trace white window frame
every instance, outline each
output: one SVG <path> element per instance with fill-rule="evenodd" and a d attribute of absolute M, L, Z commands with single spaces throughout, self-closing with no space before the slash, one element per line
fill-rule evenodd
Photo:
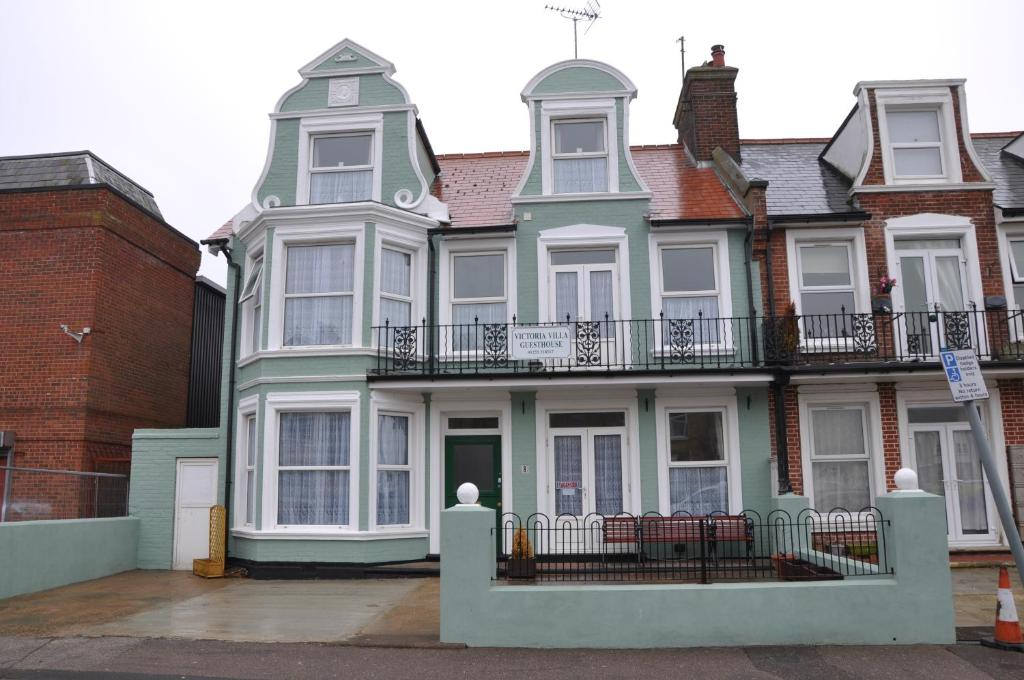
<path fill-rule="evenodd" d="M 316 228 L 294 227 L 279 227 L 274 231 L 271 275 L 268 317 L 267 350 L 283 353 L 326 352 L 330 353 L 343 348 L 366 348 L 365 335 L 368 331 L 363 319 L 363 297 L 364 239 L 364 227 L 362 223 L 355 225 L 344 225 Z M 352 309 L 352 337 L 349 345 L 323 345 L 285 346 L 283 340 L 287 246 L 333 245 L 345 243 L 354 244 L 353 300 Z"/>
<path fill-rule="evenodd" d="M 383 261 L 383 251 L 386 250 L 409 257 L 409 294 L 404 294 L 385 291 L 381 279 L 384 267 L 380 267 L 377 273 L 377 282 L 378 292 L 376 296 L 378 316 L 382 323 L 388 322 L 392 325 L 399 325 L 384 317 L 382 310 L 382 302 L 386 300 L 407 304 L 409 308 L 409 325 L 421 325 L 422 321 L 416 314 L 415 296 L 417 267 L 416 259 L 414 251 L 387 243 L 381 246 L 379 263 Z"/>
<path fill-rule="evenodd" d="M 666 516 L 671 515 L 671 496 L 669 470 L 674 467 L 727 467 L 728 508 L 722 508 L 730 514 L 738 514 L 744 509 L 742 495 L 741 462 L 738 413 L 735 391 L 731 388 L 720 389 L 706 388 L 702 397 L 690 397 L 670 389 L 657 391 L 655 399 L 656 437 L 657 443 L 659 512 Z M 724 462 L 671 463 L 669 413 L 697 413 L 717 412 L 722 414 Z"/>
<path fill-rule="evenodd" d="M 458 304 L 487 303 L 505 302 L 506 307 L 505 323 L 511 323 L 516 311 L 517 298 L 515 269 L 516 265 L 516 249 L 514 237 L 504 236 L 499 238 L 445 239 L 441 242 L 439 250 L 439 322 L 441 326 L 451 326 L 454 322 L 453 305 Z M 505 277 L 504 283 L 505 295 L 502 299 L 492 297 L 482 298 L 455 298 L 454 289 L 455 257 L 479 255 L 500 255 L 504 255 Z M 480 350 L 456 353 L 450 345 L 438 348 L 442 356 L 455 356 L 457 353 L 460 358 L 479 354 Z"/>
<path fill-rule="evenodd" d="M 813 436 L 811 414 L 812 410 L 831 408 L 862 408 L 864 413 L 865 445 L 868 465 L 869 503 L 874 506 L 876 497 L 885 491 L 884 450 L 880 402 L 876 387 L 872 385 L 842 393 L 831 391 L 816 392 L 809 386 L 802 386 L 798 395 L 798 406 L 800 422 L 802 476 L 804 494 L 809 500 L 811 508 L 816 508 L 824 518 L 833 508 L 817 508 L 813 486 L 813 462 L 820 460 L 838 462 L 845 461 L 847 457 L 831 456 L 816 459 L 813 454 Z M 848 509 L 854 518 L 859 517 L 859 508 Z M 823 387 L 823 390 L 835 390 L 834 386 Z"/>
<path fill-rule="evenodd" d="M 302 118 L 299 125 L 299 135 L 297 161 L 298 166 L 296 189 L 296 205 L 309 205 L 311 178 L 313 140 L 316 137 L 340 136 L 348 133 L 369 133 L 373 135 L 371 148 L 373 175 L 372 192 L 369 200 L 381 202 L 382 182 L 383 130 L 383 113 L 369 114 L 357 114 L 322 116 Z"/>
<path fill-rule="evenodd" d="M 419 397 L 411 395 L 407 398 L 385 397 L 376 393 L 371 397 L 370 410 L 370 449 L 368 511 L 368 530 L 383 533 L 399 533 L 413 531 L 425 531 L 425 445 L 426 441 L 425 426 L 425 406 Z M 377 492 L 378 470 L 409 470 L 410 478 L 409 523 L 400 525 L 377 525 Z M 408 464 L 404 466 L 383 465 L 379 463 L 379 419 L 381 415 L 401 416 L 409 418 L 408 435 Z"/>
<path fill-rule="evenodd" d="M 1024 221 L 1002 222 L 998 227 L 1000 253 L 1004 283 L 1004 292 L 1007 302 L 1007 314 L 1014 314 L 1024 309 L 1024 301 L 1017 301 L 1014 291 L 1014 286 L 1018 284 L 1024 284 L 1024 268 L 1018 270 L 1012 254 L 1011 243 L 1017 241 L 1024 241 Z M 1010 325 L 1011 340 L 1018 342 L 1024 339 L 1024 318 L 1017 316 L 1012 318 Z"/>
<path fill-rule="evenodd" d="M 876 89 L 875 94 L 881 150 L 883 161 L 883 173 L 886 184 L 917 184 L 958 183 L 962 181 L 957 134 L 954 117 L 952 95 L 948 88 L 918 88 L 912 89 Z M 943 169 L 942 175 L 914 176 L 896 176 L 892 142 L 889 137 L 887 110 L 900 111 L 933 111 L 937 112 L 940 135 L 940 147 Z M 908 146 L 903 143 L 896 146 Z"/>
<path fill-rule="evenodd" d="M 255 288 L 259 291 L 259 295 L 254 294 L 240 298 L 241 330 L 242 335 L 240 353 L 243 357 L 251 355 L 260 351 L 262 344 L 262 328 L 254 328 L 256 310 L 260 309 L 260 327 L 263 320 L 266 307 L 264 300 L 267 285 L 266 272 L 266 263 L 262 248 L 252 252 L 246 259 L 246 276 L 243 282 L 243 293 L 247 287 L 254 267 L 259 264 L 260 270 L 257 275 L 258 279 Z"/>
<path fill-rule="evenodd" d="M 713 295 L 718 296 L 719 318 L 725 320 L 733 318 L 733 311 L 728 236 L 726 232 L 683 232 L 651 233 L 649 241 L 651 292 L 651 318 L 656 321 L 661 318 L 663 297 L 707 297 Z M 716 289 L 712 291 L 665 292 L 661 254 L 664 249 L 681 248 L 695 248 L 708 247 L 714 248 Z M 727 353 L 734 351 L 733 343 L 732 322 L 723 321 L 719 329 L 720 342 L 699 344 L 704 353 L 710 352 Z M 655 351 L 660 354 L 670 350 L 664 346 L 664 335 L 659 327 L 655 333 Z"/>
<path fill-rule="evenodd" d="M 245 434 L 237 438 L 235 449 L 235 497 L 233 501 L 233 528 L 244 528 L 253 529 L 260 524 L 259 505 L 256 500 L 260 489 L 259 466 L 261 449 L 259 445 L 260 423 L 258 411 L 259 399 L 258 395 L 252 395 L 239 401 L 238 407 L 236 432 Z M 246 522 L 248 488 L 246 482 L 247 473 L 251 471 L 255 478 L 253 504 L 253 522 Z M 247 426 L 249 419 L 255 419 L 255 459 L 253 467 L 248 465 L 249 430 Z"/>
<path fill-rule="evenodd" d="M 423 230 L 414 231 L 386 225 L 378 224 L 376 228 L 374 258 L 376 271 L 374 276 L 373 293 L 373 309 L 370 326 L 375 327 L 383 326 L 384 319 L 381 313 L 381 298 L 403 299 L 412 303 L 410 322 L 412 326 L 420 326 L 427 313 L 426 309 L 425 292 L 427 288 L 427 237 Z M 381 280 L 382 268 L 379 264 L 382 260 L 382 252 L 385 248 L 406 253 L 411 256 L 410 289 L 411 297 L 408 299 L 381 291 Z M 371 331 L 370 343 L 374 346 L 378 345 L 383 336 L 378 337 L 378 332 Z M 426 338 L 418 338 L 421 352 Z"/>
<path fill-rule="evenodd" d="M 608 166 L 608 120 L 604 117 L 584 117 L 552 118 L 550 123 L 552 144 L 551 151 L 551 159 L 552 173 L 554 173 L 555 161 L 562 160 L 605 158 L 607 170 Z M 557 125 L 569 123 L 599 123 L 602 129 L 601 139 L 604 143 L 604 150 L 599 152 L 581 152 L 561 153 L 557 152 L 555 141 L 557 137 L 554 131 Z M 596 192 L 563 192 L 568 194 L 589 193 Z M 606 186 L 610 185 L 608 177 L 606 177 Z M 552 187 L 554 180 L 554 174 L 552 174 Z M 598 193 L 608 193 L 606 190 Z"/>
<path fill-rule="evenodd" d="M 359 523 L 359 465 L 361 454 L 360 443 L 360 393 L 354 392 L 341 392 L 271 393 L 267 395 L 265 405 L 263 474 L 262 532 L 282 534 L 320 536 L 325 535 L 341 535 L 358 532 Z M 293 469 L 279 467 L 279 426 L 281 414 L 287 412 L 346 412 L 350 413 L 349 492 L 349 525 L 300 525 L 288 526 L 278 524 L 277 510 L 278 500 L 278 478 L 280 469 Z M 302 470 L 327 469 L 345 469 L 346 466 L 325 468 L 306 466 Z"/>
<path fill-rule="evenodd" d="M 619 191 L 618 147 L 617 138 L 617 116 L 615 99 L 599 99 L 595 100 L 545 100 L 541 102 L 541 144 L 542 172 L 542 195 L 554 195 L 553 155 L 554 145 L 553 122 L 563 122 L 602 119 L 605 124 L 605 130 L 608 178 L 606 191 L 600 192 L 557 194 L 568 197 L 605 196 Z"/>
<path fill-rule="evenodd" d="M 363 172 L 369 170 L 374 178 L 378 174 L 374 161 L 375 133 L 371 131 L 355 130 L 356 131 L 319 134 L 310 134 L 309 149 L 306 171 L 309 176 L 309 189 L 311 193 L 312 176 L 316 174 L 331 174 L 345 172 Z M 366 137 L 370 137 L 369 164 L 350 166 L 333 167 L 315 165 L 315 143 L 319 140 L 344 137 Z M 371 200 L 373 193 L 373 180 L 371 180 L 371 197 L 361 200 Z M 307 203 L 313 204 L 308 194 Z"/>
<path fill-rule="evenodd" d="M 802 293 L 804 289 L 802 282 L 802 269 L 800 259 L 800 247 L 808 245 L 847 245 L 850 262 L 851 285 L 854 295 L 854 309 L 847 312 L 851 314 L 863 314 L 871 312 L 872 283 L 868 273 L 864 232 L 860 227 L 841 228 L 786 229 L 787 251 L 787 267 L 790 291 L 790 299 L 794 301 L 798 315 L 802 315 Z M 801 349 L 805 351 L 842 351 L 853 347 L 853 337 L 818 338 L 806 339 L 802 323 L 800 324 Z M 810 287 L 811 291 L 839 290 L 847 287 Z"/>

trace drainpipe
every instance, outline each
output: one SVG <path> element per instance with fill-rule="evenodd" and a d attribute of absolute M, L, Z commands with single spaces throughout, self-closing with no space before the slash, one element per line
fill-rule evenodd
<path fill-rule="evenodd" d="M 228 378 L 228 413 L 222 413 L 220 418 L 228 418 L 228 424 L 226 436 L 225 465 L 225 520 L 226 530 L 230 532 L 232 505 L 231 499 L 233 454 L 235 430 L 234 406 L 235 394 L 239 319 L 238 318 L 241 278 L 241 266 L 231 258 L 231 250 L 228 246 L 229 238 L 200 241 L 215 250 L 215 254 L 224 254 L 228 267 L 234 271 L 234 290 L 232 306 L 232 329 Z M 225 536 L 225 563 L 228 557 L 228 542 Z"/>
<path fill-rule="evenodd" d="M 437 275 L 437 250 L 434 240 L 434 234 L 428 231 L 428 276 L 427 309 L 426 313 L 428 334 L 427 349 L 428 373 L 433 374 L 433 364 L 435 352 L 435 311 Z M 438 333 L 441 331 L 436 329 Z"/>
<path fill-rule="evenodd" d="M 753 255 L 753 246 L 754 224 L 752 219 L 747 227 L 744 244 L 745 252 L 745 267 L 748 301 L 750 343 L 751 351 L 751 357 L 753 365 L 759 364 L 759 357 L 757 337 L 757 312 L 753 292 L 751 263 Z"/>

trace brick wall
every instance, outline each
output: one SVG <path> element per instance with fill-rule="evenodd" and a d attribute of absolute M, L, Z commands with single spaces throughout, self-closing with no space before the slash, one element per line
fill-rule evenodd
<path fill-rule="evenodd" d="M 96 459 L 129 459 L 132 430 L 137 427 L 180 427 L 185 421 L 194 275 L 200 259 L 197 245 L 101 185 L 77 189 L 0 194 L 0 252 L 4 252 L 0 306 L 5 331 L 0 338 L 0 428 L 17 432 L 16 465 L 57 469 L 92 470 Z M 60 330 L 61 323 L 78 332 L 87 325 L 94 330 L 79 344 Z M 33 492 L 45 497 L 41 486 Z"/>
<path fill-rule="evenodd" d="M 704 66 L 689 69 L 685 77 L 675 124 L 678 131 L 678 142 L 686 145 L 697 160 L 711 160 L 713 150 L 720 146 L 735 159 L 740 159 L 738 123 L 734 82 L 738 72 L 736 68 L 721 66 Z"/>

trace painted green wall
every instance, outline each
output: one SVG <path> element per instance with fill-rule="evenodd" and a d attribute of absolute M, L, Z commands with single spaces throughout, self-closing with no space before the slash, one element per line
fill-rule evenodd
<path fill-rule="evenodd" d="M 136 568 L 140 521 L 134 517 L 10 522 L 0 524 L 0 600 L 18 595 L 39 591 L 114 574 Z"/>
<path fill-rule="evenodd" d="M 580 584 L 518 586 L 494 584 L 494 511 L 478 506 L 460 506 L 442 512 L 441 630 L 441 641 L 472 646 L 626 648 L 772 645 L 865 644 L 951 644 L 955 639 L 954 616 L 942 498 L 921 492 L 881 496 L 876 501 L 884 516 L 892 522 L 886 542 L 896 576 L 867 576 L 836 581 L 639 585 Z"/>
<path fill-rule="evenodd" d="M 344 48 L 332 54 L 311 70 L 323 71 L 373 68 L 380 65 L 376 62 L 364 56 L 360 53 L 350 48 Z M 354 57 L 354 61 L 335 61 L 335 57 L 342 55 L 348 57 Z"/>
<path fill-rule="evenodd" d="M 737 409 L 739 425 L 739 436 L 743 509 L 752 509 L 765 516 L 770 508 L 772 491 L 771 487 L 769 411 L 768 406 L 768 387 L 738 387 L 736 391 Z"/>
<path fill-rule="evenodd" d="M 280 111 L 283 113 L 307 111 L 328 108 L 329 77 L 318 77 L 309 80 L 297 90 L 288 96 L 281 104 Z M 407 103 L 400 89 L 385 80 L 382 74 L 359 74 L 359 107 L 370 106 L 400 105 Z M 339 107 L 339 113 L 347 110 Z M 349 107 L 349 110 L 357 110 L 357 107 Z"/>
<path fill-rule="evenodd" d="M 361 540 L 286 540 L 250 539 L 235 537 L 232 542 L 231 555 L 238 558 L 261 562 L 367 563 L 373 563 L 420 560 L 428 554 L 428 538 Z"/>
<path fill-rule="evenodd" d="M 543 94 L 621 91 L 625 89 L 625 85 L 615 77 L 605 71 L 590 67 L 569 67 L 554 72 L 543 79 L 532 89 L 532 94 Z"/>
<path fill-rule="evenodd" d="M 651 389 L 636 390 L 637 398 L 637 412 L 639 449 L 641 514 L 650 511 L 659 512 L 659 469 L 657 457 L 656 409 L 655 390 Z"/>
<path fill-rule="evenodd" d="M 270 195 L 278 196 L 283 206 L 295 205 L 296 186 L 298 166 L 299 119 L 279 119 L 272 123 L 274 139 L 270 164 L 266 177 L 257 190 L 257 198 L 260 205 Z"/>
<path fill-rule="evenodd" d="M 537 469 L 538 459 L 536 447 L 536 393 L 532 391 L 511 392 L 511 422 L 510 426 L 512 453 L 512 468 L 504 481 L 512 483 L 512 509 L 524 519 L 538 510 L 537 485 Z M 521 472 L 523 464 L 528 466 L 528 473 Z"/>

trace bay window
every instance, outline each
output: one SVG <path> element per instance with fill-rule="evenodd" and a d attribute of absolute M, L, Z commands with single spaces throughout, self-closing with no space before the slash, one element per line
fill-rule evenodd
<path fill-rule="evenodd" d="M 331 136 L 313 137 L 309 171 L 310 175 L 309 204 L 338 203 L 371 200 L 373 190 L 373 133 L 356 133 Z"/>
<path fill-rule="evenodd" d="M 249 525 L 254 525 L 255 505 L 256 471 L 257 433 L 256 414 L 245 415 L 245 426 L 246 438 L 245 447 L 246 451 L 244 473 L 244 524 Z"/>
<path fill-rule="evenodd" d="M 376 521 L 377 526 L 410 524 L 411 475 L 410 448 L 410 417 L 406 415 L 378 414 L 377 458 Z"/>
<path fill-rule="evenodd" d="M 606 121 L 602 119 L 552 121 L 553 144 L 552 149 L 553 187 L 554 193 L 587 193 L 608 191 L 608 154 L 606 140 Z"/>
<path fill-rule="evenodd" d="M 811 448 L 809 457 L 811 468 L 814 507 L 822 511 L 840 508 L 854 512 L 871 505 L 870 462 L 868 444 L 866 407 L 862 405 L 852 405 L 839 407 L 822 407 L 810 409 Z"/>
<path fill-rule="evenodd" d="M 407 252 L 391 248 L 384 247 L 381 250 L 380 299 L 379 317 L 382 323 L 394 327 L 404 327 L 412 325 L 412 310 L 413 306 L 412 289 L 412 255 Z"/>
<path fill-rule="evenodd" d="M 355 248 L 352 243 L 287 247 L 284 300 L 284 317 L 283 342 L 284 346 L 348 345 L 352 342 Z"/>
<path fill-rule="evenodd" d="M 262 323 L 263 259 L 262 256 L 253 259 L 249 267 L 249 271 L 240 299 L 243 311 L 246 318 L 247 328 L 244 351 L 251 353 L 259 351 Z"/>
<path fill-rule="evenodd" d="M 277 478 L 277 524 L 281 526 L 349 526 L 351 462 L 350 439 L 351 413 L 346 411 L 335 412 L 282 412 L 279 416 L 279 430 Z"/>
<path fill-rule="evenodd" d="M 694 515 L 705 515 L 712 512 L 729 511 L 728 470 L 723 424 L 724 416 L 723 411 L 690 411 L 680 412 L 671 410 L 667 412 L 668 452 L 668 476 L 671 513 L 688 513 Z"/>

